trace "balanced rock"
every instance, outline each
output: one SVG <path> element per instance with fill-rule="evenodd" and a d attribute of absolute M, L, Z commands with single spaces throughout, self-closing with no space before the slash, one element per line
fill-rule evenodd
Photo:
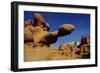
<path fill-rule="evenodd" d="M 54 49 L 50 49 L 50 47 L 49 46 L 57 41 L 59 37 L 71 34 L 75 28 L 75 26 L 71 24 L 65 24 L 61 25 L 59 29 L 55 31 L 51 32 L 49 32 L 50 25 L 48 24 L 40 13 L 36 13 L 34 14 L 34 18 L 33 20 L 29 20 L 25 22 L 24 29 L 24 47 L 25 45 L 24 55 L 25 61 L 34 61 L 49 60 L 64 59 L 68 59 L 73 58 L 69 56 L 71 55 L 66 56 L 66 55 L 68 51 L 66 48 L 72 49 L 71 48 L 66 46 L 65 45 L 64 50 Z M 65 52 L 65 56 L 64 54 Z M 74 58 L 76 58 L 75 56 Z"/>
<path fill-rule="evenodd" d="M 71 24 L 64 24 L 60 26 L 58 34 L 60 36 L 64 36 L 70 34 L 75 28 L 75 26 Z"/>

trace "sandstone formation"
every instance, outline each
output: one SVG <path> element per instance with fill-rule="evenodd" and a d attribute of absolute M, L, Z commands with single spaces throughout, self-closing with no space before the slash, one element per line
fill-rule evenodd
<path fill-rule="evenodd" d="M 72 44 L 65 44 L 63 43 L 59 46 L 61 47 L 50 47 L 50 44 L 55 43 L 58 39 L 60 37 L 65 36 L 71 34 L 72 30 L 73 32 L 75 28 L 75 26 L 71 24 L 62 24 L 59 28 L 58 30 L 51 32 L 49 32 L 50 26 L 45 20 L 41 14 L 37 13 L 35 13 L 34 16 L 33 20 L 31 20 L 25 21 L 24 26 L 24 60 L 25 62 L 30 61 L 37 61 L 52 60 L 60 60 L 71 59 L 86 58 L 90 58 L 86 56 L 90 55 L 90 41 L 89 37 L 83 38 L 82 37 L 81 42 L 78 46 L 76 43 Z"/>
<path fill-rule="evenodd" d="M 45 30 L 49 30 L 50 26 L 49 25 L 42 16 L 41 14 L 37 13 L 36 14 L 35 12 L 34 17 L 33 27 L 38 26 L 39 26 L 43 29 Z"/>
<path fill-rule="evenodd" d="M 56 42 L 58 38 L 58 37 L 67 35 L 71 33 L 75 28 L 75 26 L 71 24 L 64 24 L 57 30 L 53 32 L 48 32 L 48 31 L 50 27 L 49 25 L 42 16 L 43 15 L 38 14 L 40 13 L 35 13 L 34 16 L 34 21 L 32 20 L 26 21 L 25 24 L 25 30 L 24 28 L 25 35 L 24 33 L 25 37 L 24 35 L 25 39 L 25 42 L 29 41 L 33 41 L 34 44 L 36 44 L 36 43 L 49 46 L 51 44 Z"/>
<path fill-rule="evenodd" d="M 82 43 L 78 46 L 80 49 L 80 54 L 82 57 L 83 58 L 90 58 L 90 36 L 85 36 L 87 37 L 82 37 L 81 42 Z"/>
<path fill-rule="evenodd" d="M 64 36 L 70 34 L 75 28 L 76 27 L 71 24 L 65 24 L 61 25 L 61 27 L 59 28 L 58 35 L 60 36 Z"/>

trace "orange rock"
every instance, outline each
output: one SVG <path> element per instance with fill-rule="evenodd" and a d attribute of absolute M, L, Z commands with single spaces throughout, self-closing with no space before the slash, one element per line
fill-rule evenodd
<path fill-rule="evenodd" d="M 50 27 L 48 23 L 45 20 L 41 14 L 37 13 L 35 13 L 34 16 L 34 20 L 35 21 L 31 20 L 26 21 L 24 25 L 25 25 L 24 28 L 24 60 L 25 62 L 32 61 L 43 61 L 47 60 L 45 61 L 52 60 L 61 60 L 74 59 L 85 58 L 89 58 L 90 52 L 90 37 L 88 37 L 88 36 L 81 39 L 81 42 L 78 46 L 76 43 L 70 44 L 70 43 L 68 44 L 64 44 L 64 43 L 59 46 L 61 47 L 56 48 L 58 47 L 54 48 L 55 47 L 50 47 L 50 44 L 55 43 L 58 39 L 59 37 L 71 34 L 71 32 L 73 32 L 75 28 L 75 26 L 71 24 L 65 24 L 61 25 L 59 29 L 55 31 L 51 32 L 48 31 Z"/>
<path fill-rule="evenodd" d="M 50 26 L 49 25 L 45 20 L 41 14 L 37 13 L 35 13 L 34 16 L 34 21 L 33 26 L 36 27 L 34 26 L 39 26 L 43 28 L 45 30 L 49 30 Z"/>
<path fill-rule="evenodd" d="M 64 24 L 60 26 L 58 34 L 60 36 L 64 36 L 70 34 L 75 28 L 75 26 L 71 24 Z"/>

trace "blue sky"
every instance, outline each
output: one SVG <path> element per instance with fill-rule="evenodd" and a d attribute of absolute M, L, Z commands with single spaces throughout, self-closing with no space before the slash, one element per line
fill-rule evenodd
<path fill-rule="evenodd" d="M 69 42 L 75 41 L 79 41 L 80 42 L 82 36 L 86 36 L 90 35 L 90 14 L 86 14 L 72 13 L 60 13 L 56 12 L 58 13 L 54 12 L 39 12 L 45 19 L 48 24 L 50 25 L 50 29 L 49 32 L 52 31 L 58 30 L 59 27 L 63 24 L 72 24 L 77 28 L 69 35 L 67 35 L 63 37 L 59 37 L 57 42 L 51 45 L 59 46 L 62 42 L 68 43 Z M 26 21 L 30 19 L 34 19 L 34 13 L 35 13 L 37 12 L 29 11 L 24 11 L 24 21 Z"/>

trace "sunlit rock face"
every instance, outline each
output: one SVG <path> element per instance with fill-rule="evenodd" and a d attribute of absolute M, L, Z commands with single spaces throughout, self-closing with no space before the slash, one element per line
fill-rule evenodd
<path fill-rule="evenodd" d="M 32 61 L 37 61 L 52 60 L 58 60 L 73 59 L 86 58 L 82 56 L 85 56 L 90 53 L 89 52 L 90 47 L 88 47 L 88 51 L 87 51 L 87 47 L 84 48 L 86 49 L 83 49 L 85 45 L 86 46 L 90 46 L 90 40 L 89 38 L 87 39 L 84 38 L 84 39 L 80 41 L 82 42 L 78 45 L 76 43 L 70 44 L 61 44 L 60 47 L 54 48 L 55 47 L 50 47 L 50 43 L 51 44 L 55 43 L 58 39 L 58 38 L 62 36 L 66 36 L 70 34 L 75 30 L 75 26 L 71 24 L 62 24 L 59 28 L 58 30 L 51 32 L 49 32 L 50 26 L 45 20 L 41 14 L 37 13 L 34 14 L 34 19 L 32 20 L 25 21 L 24 26 L 24 60 L 25 62 Z M 86 51 L 84 54 L 83 51 L 84 50 Z M 84 41 L 85 40 L 85 43 Z"/>

